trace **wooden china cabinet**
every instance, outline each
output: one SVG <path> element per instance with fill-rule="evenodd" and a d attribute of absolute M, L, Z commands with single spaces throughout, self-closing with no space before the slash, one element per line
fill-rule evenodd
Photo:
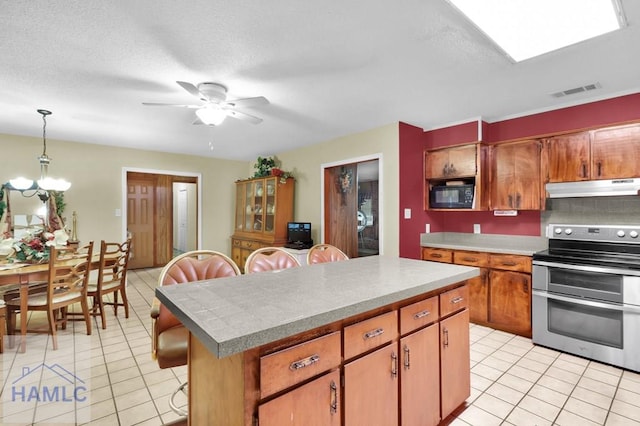
<path fill-rule="evenodd" d="M 250 253 L 259 248 L 271 246 L 283 246 L 287 241 L 287 223 L 293 220 L 294 179 L 269 176 L 265 177 L 236 181 L 235 231 L 232 237 L 232 258 L 239 268 L 243 269 L 246 259 Z"/>

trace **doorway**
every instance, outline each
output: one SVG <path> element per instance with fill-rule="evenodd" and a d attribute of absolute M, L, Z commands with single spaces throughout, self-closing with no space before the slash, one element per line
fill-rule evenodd
<path fill-rule="evenodd" d="M 163 266 L 181 250 L 187 251 L 198 247 L 199 235 L 199 175 L 166 174 L 162 172 L 137 171 L 124 170 L 124 181 L 126 186 L 123 217 L 126 221 L 125 230 L 132 239 L 131 255 L 129 267 L 133 269 L 157 267 Z M 176 246 L 181 243 L 181 249 Z"/>
<path fill-rule="evenodd" d="M 337 246 L 351 258 L 380 254 L 381 231 L 380 226 L 382 214 L 382 207 L 380 203 L 379 183 L 381 172 L 381 155 L 369 157 L 364 157 L 337 163 L 322 165 L 323 173 L 323 179 L 322 222 L 323 226 L 322 237 L 323 242 Z"/>

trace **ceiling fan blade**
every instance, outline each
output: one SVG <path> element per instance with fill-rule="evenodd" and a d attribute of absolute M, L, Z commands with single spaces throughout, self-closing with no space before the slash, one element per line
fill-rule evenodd
<path fill-rule="evenodd" d="M 230 109 L 226 111 L 227 115 L 229 116 L 240 120 L 249 122 L 253 124 L 257 124 L 262 123 L 263 119 L 244 113 Z"/>
<path fill-rule="evenodd" d="M 178 84 L 187 91 L 200 99 L 205 100 L 204 97 L 197 88 L 196 86 L 188 82 L 180 81 L 176 81 L 177 85 Z"/>
<path fill-rule="evenodd" d="M 160 103 L 155 103 L 143 102 L 142 104 L 146 106 L 164 106 L 179 107 L 183 108 L 196 109 L 201 107 L 201 105 L 192 105 L 180 104 Z"/>
<path fill-rule="evenodd" d="M 259 96 L 261 97 L 255 97 L 239 99 L 227 101 L 227 104 L 234 107 L 249 107 L 262 105 L 269 104 L 269 101 L 265 97 Z"/>

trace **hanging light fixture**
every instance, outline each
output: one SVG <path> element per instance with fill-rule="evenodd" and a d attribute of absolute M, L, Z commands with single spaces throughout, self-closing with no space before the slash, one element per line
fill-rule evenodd
<path fill-rule="evenodd" d="M 210 103 L 203 107 L 198 109 L 195 113 L 202 122 L 208 125 L 212 125 L 217 126 L 221 124 L 225 119 L 228 113 L 217 104 Z"/>
<path fill-rule="evenodd" d="M 30 197 L 37 195 L 44 203 L 49 197 L 49 191 L 57 191 L 62 192 L 70 189 L 71 183 L 63 179 L 56 179 L 48 176 L 48 169 L 51 159 L 46 153 L 46 117 L 53 112 L 43 109 L 39 109 L 36 111 L 42 115 L 43 123 L 43 154 L 37 158 L 40 164 L 40 178 L 36 181 L 22 177 L 11 179 L 6 185 L 11 189 L 19 191 L 26 197 Z"/>

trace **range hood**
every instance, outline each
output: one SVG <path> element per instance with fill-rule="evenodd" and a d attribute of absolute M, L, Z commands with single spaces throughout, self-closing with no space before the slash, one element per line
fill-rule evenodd
<path fill-rule="evenodd" d="M 549 183 L 545 185 L 550 198 L 592 197 L 609 196 L 640 195 L 640 178 L 630 179 L 599 180 L 575 182 Z"/>

